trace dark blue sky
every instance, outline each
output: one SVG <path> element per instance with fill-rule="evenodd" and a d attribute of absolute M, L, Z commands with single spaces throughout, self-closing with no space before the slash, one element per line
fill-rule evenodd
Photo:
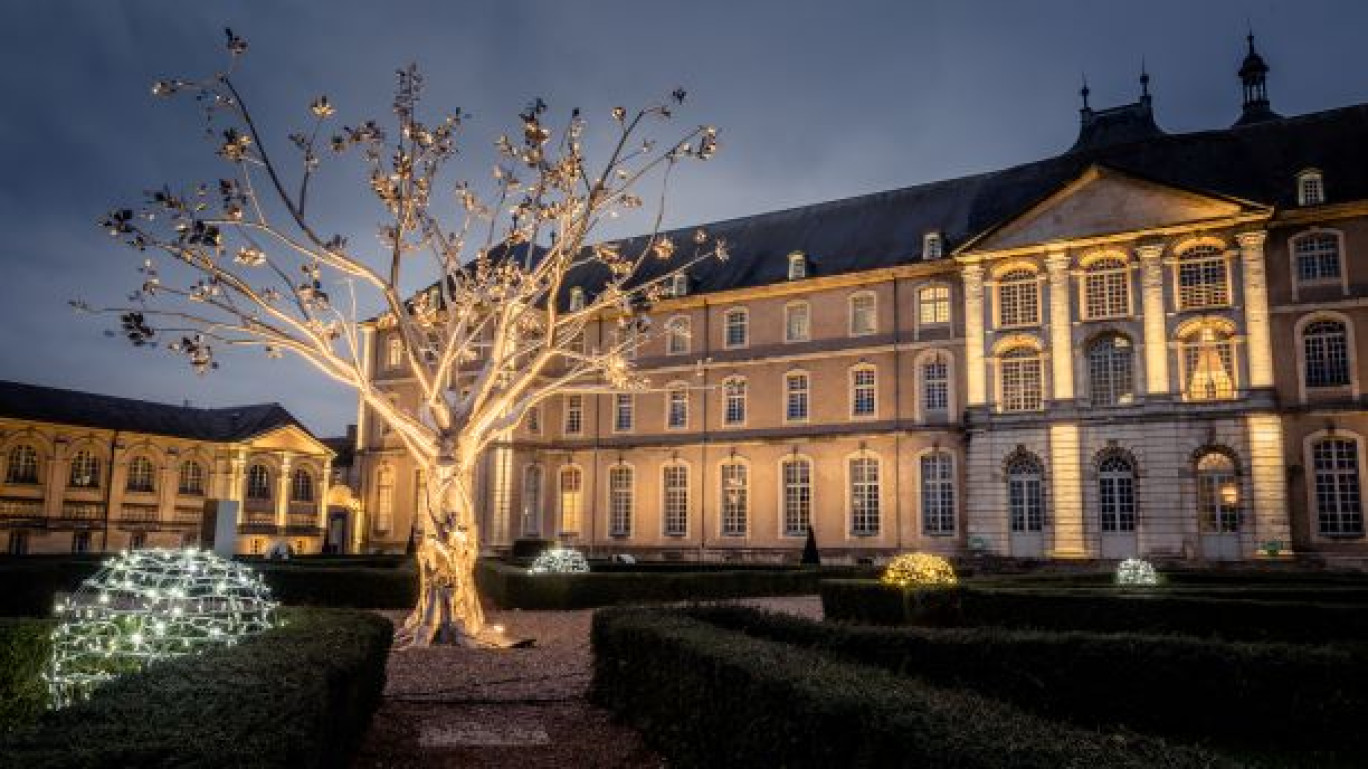
<path fill-rule="evenodd" d="M 412 60 L 426 72 L 432 108 L 459 106 L 476 117 L 467 134 L 473 142 L 492 141 L 530 97 L 600 116 L 615 104 L 638 105 L 682 84 L 691 94 L 686 121 L 719 125 L 724 151 L 714 162 L 691 168 L 674 190 L 666 224 L 703 222 L 999 168 L 1056 154 L 1070 146 L 1076 134 L 1079 72 L 1088 72 L 1095 108 L 1135 100 L 1140 59 L 1148 61 L 1158 122 L 1171 133 L 1228 126 L 1239 113 L 1238 69 L 1248 20 L 1272 69 L 1270 91 L 1274 108 L 1287 116 L 1368 101 L 1368 2 L 1221 2 L 806 1 L 576 2 L 323 1 L 227 2 L 16 0 L 0 7 L 3 184 L 0 188 L 0 377 L 155 400 L 213 405 L 280 400 L 319 434 L 337 434 L 355 415 L 354 397 L 293 361 L 228 354 L 220 371 L 198 378 L 180 358 L 134 349 L 102 334 L 110 322 L 72 314 L 67 299 L 115 302 L 137 284 L 136 257 L 108 240 L 94 224 L 109 207 L 135 202 L 148 187 L 218 178 L 191 105 L 154 101 L 148 87 L 158 77 L 205 74 L 221 64 L 222 26 L 232 26 L 252 47 L 240 80 L 273 138 L 302 126 L 305 106 L 317 93 L 328 93 L 344 120 L 387 116 L 394 70 Z M 367 244 L 377 216 L 364 189 L 345 189 L 321 198 L 332 226 Z"/>

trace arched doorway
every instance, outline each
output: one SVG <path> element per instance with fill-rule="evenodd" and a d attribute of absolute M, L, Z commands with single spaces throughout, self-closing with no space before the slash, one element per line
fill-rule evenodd
<path fill-rule="evenodd" d="M 1134 466 L 1129 458 L 1119 453 L 1110 453 L 1103 456 L 1097 464 L 1098 522 L 1100 534 L 1100 555 L 1106 559 L 1123 559 L 1137 556 L 1136 529 L 1137 515 Z"/>
<path fill-rule="evenodd" d="M 1235 462 L 1229 455 L 1216 451 L 1208 451 L 1199 456 L 1196 463 L 1197 502 L 1198 526 L 1203 557 L 1212 560 L 1234 560 L 1240 558 L 1240 532 L 1239 481 Z"/>
<path fill-rule="evenodd" d="M 1021 452 L 1012 457 L 1007 464 L 1006 471 L 1011 555 L 1020 558 L 1042 558 L 1044 553 L 1045 505 L 1043 469 L 1039 460 L 1029 453 Z"/>
<path fill-rule="evenodd" d="M 344 554 L 353 551 L 356 514 L 361 505 L 347 485 L 338 483 L 329 486 L 325 500 L 326 510 L 324 540 L 322 552 L 326 554 Z"/>

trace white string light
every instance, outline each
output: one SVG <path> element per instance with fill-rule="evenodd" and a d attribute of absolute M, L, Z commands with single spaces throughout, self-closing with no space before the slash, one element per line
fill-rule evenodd
<path fill-rule="evenodd" d="M 1130 558 L 1121 562 L 1118 566 L 1115 577 L 1116 584 L 1124 586 L 1153 586 L 1159 583 L 1158 573 L 1152 564 L 1147 561 L 1136 558 Z"/>
<path fill-rule="evenodd" d="M 264 631 L 278 624 L 275 614 L 278 605 L 260 575 L 248 567 L 202 550 L 192 548 L 177 550 L 155 549 L 122 553 L 109 560 L 70 597 L 57 603 L 55 613 L 60 622 L 52 634 L 52 655 L 44 677 L 49 687 L 50 706 L 57 709 L 84 699 L 100 684 L 119 675 L 140 670 L 155 660 L 197 653 L 210 646 L 232 646 L 242 637 Z"/>
<path fill-rule="evenodd" d="M 529 569 L 529 574 L 558 573 L 581 573 L 590 571 L 587 560 L 582 553 L 575 549 L 558 547 L 546 550 L 538 555 Z"/>

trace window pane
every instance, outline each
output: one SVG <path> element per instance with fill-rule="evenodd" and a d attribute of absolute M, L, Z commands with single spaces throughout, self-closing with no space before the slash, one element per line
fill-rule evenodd
<path fill-rule="evenodd" d="M 745 536 L 747 531 L 748 503 L 748 468 L 742 463 L 727 463 L 722 466 L 720 475 L 722 519 L 722 535 L 727 536 Z"/>
<path fill-rule="evenodd" d="M 1040 323 L 1038 287 L 1035 274 L 1026 270 L 1017 270 L 1008 273 L 1002 277 L 998 288 L 999 302 L 999 321 L 1002 326 L 1012 326 L 1035 325 Z"/>
<path fill-rule="evenodd" d="M 860 457 L 850 460 L 851 527 L 852 535 L 877 535 L 880 527 L 879 492 L 879 462 L 871 457 Z"/>
<path fill-rule="evenodd" d="M 1342 323 L 1331 321 L 1317 321 L 1307 325 L 1303 332 L 1306 386 L 1310 388 L 1323 387 L 1341 387 L 1350 385 L 1350 372 L 1346 329 Z"/>
<path fill-rule="evenodd" d="M 1353 440 L 1332 438 L 1319 441 L 1313 446 L 1313 459 L 1318 527 L 1320 534 L 1330 536 L 1361 536 L 1364 531 L 1357 445 Z"/>
<path fill-rule="evenodd" d="M 681 464 L 666 465 L 663 470 L 664 502 L 664 533 L 669 536 L 684 536 L 687 531 L 688 501 L 688 467 Z"/>
<path fill-rule="evenodd" d="M 628 537 L 631 533 L 633 502 L 634 492 L 632 467 L 618 465 L 611 468 L 609 472 L 609 501 L 610 535 L 616 537 Z"/>
<path fill-rule="evenodd" d="M 807 459 L 788 459 L 782 462 L 784 533 L 789 536 L 804 536 L 811 519 L 812 490 L 811 464 Z"/>
<path fill-rule="evenodd" d="M 1303 282 L 1328 281 L 1338 282 L 1341 273 L 1338 236 L 1327 233 L 1319 233 L 1299 237 L 1294 242 L 1298 281 Z"/>
<path fill-rule="evenodd" d="M 942 452 L 924 455 L 921 460 L 921 495 L 923 528 L 926 534 L 933 535 L 953 534 L 955 530 L 955 511 L 953 465 L 950 454 Z"/>
<path fill-rule="evenodd" d="M 1179 270 L 1179 303 L 1182 308 L 1188 308 L 1225 305 L 1229 303 L 1229 290 L 1226 261 L 1218 249 L 1210 246 L 1202 246 L 1190 250 L 1182 255 Z"/>

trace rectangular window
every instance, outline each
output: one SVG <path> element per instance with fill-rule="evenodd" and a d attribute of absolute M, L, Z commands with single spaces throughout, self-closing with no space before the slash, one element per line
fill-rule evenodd
<path fill-rule="evenodd" d="M 632 528 L 632 517 L 634 497 L 633 472 L 631 466 L 619 465 L 609 469 L 609 500 L 610 536 L 622 538 L 630 537 Z"/>
<path fill-rule="evenodd" d="M 529 433 L 534 434 L 539 434 L 541 430 L 540 419 L 541 410 L 539 406 L 533 406 L 528 408 L 525 417 L 526 428 Z"/>
<path fill-rule="evenodd" d="M 747 394 L 746 381 L 739 379 L 733 379 L 725 382 L 723 386 L 725 403 L 724 414 L 724 422 L 728 425 L 742 425 L 746 422 Z"/>
<path fill-rule="evenodd" d="M 1321 205 L 1324 201 L 1324 185 L 1320 174 L 1310 173 L 1299 178 L 1299 204 L 1303 206 Z"/>
<path fill-rule="evenodd" d="M 565 435 L 580 435 L 583 431 L 583 395 L 566 395 L 565 400 L 564 431 Z"/>
<path fill-rule="evenodd" d="M 679 355 L 688 354 L 690 350 L 690 324 L 687 318 L 677 318 L 670 321 L 667 326 L 667 355 Z"/>
<path fill-rule="evenodd" d="M 73 533 L 71 553 L 86 553 L 90 551 L 91 535 L 89 531 L 79 531 Z"/>
<path fill-rule="evenodd" d="M 1207 400 L 1230 399 L 1235 397 L 1234 362 L 1233 342 L 1213 337 L 1184 343 L 1182 348 L 1185 374 L 1187 383 L 1186 394 L 1189 400 Z"/>
<path fill-rule="evenodd" d="M 955 533 L 955 494 L 952 459 L 949 454 L 941 452 L 924 455 L 920 461 L 921 477 L 921 499 L 923 530 L 927 535 L 938 536 L 951 535 Z"/>
<path fill-rule="evenodd" d="M 1294 242 L 1298 281 L 1302 283 L 1329 282 L 1338 283 L 1341 275 L 1339 240 L 1337 236 L 1327 233 L 1319 233 L 1299 237 Z"/>
<path fill-rule="evenodd" d="M 1092 319 L 1119 317 L 1129 314 L 1128 274 L 1124 266 L 1102 268 L 1089 272 L 1084 279 L 1084 310 L 1087 318 Z"/>
<path fill-rule="evenodd" d="M 923 364 L 921 368 L 922 376 L 922 404 L 924 412 L 944 412 L 948 410 L 949 404 L 949 365 L 946 359 L 938 357 Z"/>
<path fill-rule="evenodd" d="M 383 479 L 378 489 L 375 528 L 376 532 L 385 533 L 390 532 L 393 527 L 394 495 L 394 486 L 392 480 L 387 481 Z"/>
<path fill-rule="evenodd" d="M 950 322 L 950 292 L 948 286 L 938 286 L 923 287 L 918 294 L 918 316 L 919 324 L 923 326 L 947 324 Z"/>
<path fill-rule="evenodd" d="M 634 420 L 634 395 L 625 393 L 615 394 L 614 427 L 614 432 L 629 432 L 633 430 Z"/>
<path fill-rule="evenodd" d="M 541 504 L 543 471 L 540 465 L 528 465 L 524 471 L 522 498 L 522 522 L 521 529 L 523 536 L 539 536 L 541 529 Z"/>
<path fill-rule="evenodd" d="M 1224 257 L 1218 255 L 1200 258 L 1185 257 L 1179 267 L 1179 299 L 1181 308 L 1194 308 L 1225 305 L 1229 303 L 1229 287 L 1227 279 L 1227 266 Z"/>
<path fill-rule="evenodd" d="M 877 406 L 876 385 L 876 370 L 872 368 L 860 368 L 851 372 L 851 381 L 852 415 L 856 417 L 865 417 L 875 415 Z"/>
<path fill-rule="evenodd" d="M 1028 272 L 1018 271 L 1004 276 L 998 288 L 999 308 L 999 324 L 1004 327 L 1038 325 L 1040 321 L 1040 306 L 1039 287 L 1035 275 Z"/>
<path fill-rule="evenodd" d="M 805 374 L 795 373 L 786 376 L 786 409 L 785 413 L 786 421 L 794 422 L 807 421 L 809 414 L 809 377 Z"/>
<path fill-rule="evenodd" d="M 403 364 L 403 347 L 401 339 L 397 335 L 389 338 L 386 344 L 386 369 L 398 369 Z"/>
<path fill-rule="evenodd" d="M 785 342 L 801 342 L 810 340 L 810 306 L 805 302 L 789 304 L 785 308 Z"/>
<path fill-rule="evenodd" d="M 745 536 L 747 532 L 748 518 L 748 467 L 736 461 L 722 465 L 720 476 L 721 490 L 722 536 Z"/>
<path fill-rule="evenodd" d="M 727 312 L 725 316 L 725 328 L 724 347 L 729 348 L 742 348 L 748 346 L 748 315 L 746 311 L 741 309 L 736 309 Z"/>
<path fill-rule="evenodd" d="M 795 458 L 782 462 L 783 490 L 783 510 L 784 532 L 785 536 L 804 536 L 811 521 L 812 493 L 812 465 L 807 459 Z"/>
<path fill-rule="evenodd" d="M 667 412 L 667 428 L 672 429 L 686 429 L 688 425 L 688 394 L 686 389 L 672 389 L 667 394 L 668 403 Z"/>
<path fill-rule="evenodd" d="M 857 294 L 850 299 L 850 334 L 855 336 L 875 333 L 877 329 L 877 312 L 876 297 L 872 294 Z"/>
<path fill-rule="evenodd" d="M 858 457 L 851 460 L 849 465 L 851 502 L 851 533 L 856 536 L 873 536 L 879 533 L 880 525 L 879 462 L 871 457 Z"/>
<path fill-rule="evenodd" d="M 582 473 L 578 467 L 569 467 L 561 470 L 559 478 L 559 489 L 561 520 L 561 534 L 579 534 L 582 509 Z"/>
<path fill-rule="evenodd" d="M 1326 439 L 1316 443 L 1313 448 L 1313 462 L 1315 474 L 1315 492 L 1319 534 L 1326 536 L 1362 536 L 1364 531 L 1361 493 L 1356 442 L 1344 439 Z"/>
<path fill-rule="evenodd" d="M 688 466 L 676 463 L 663 466 L 663 502 L 664 512 L 663 531 L 666 536 L 684 536 L 687 532 L 687 524 L 689 500 Z"/>
<path fill-rule="evenodd" d="M 1043 406 L 1043 385 L 1040 359 L 1033 355 L 1018 357 L 1004 357 L 1000 364 L 1003 411 L 1011 412 L 1040 410 Z"/>

